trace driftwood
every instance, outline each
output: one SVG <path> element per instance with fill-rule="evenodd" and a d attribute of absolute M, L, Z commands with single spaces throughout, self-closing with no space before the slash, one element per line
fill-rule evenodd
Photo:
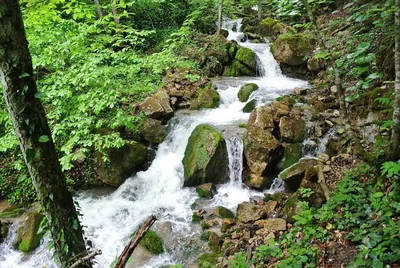
<path fill-rule="evenodd" d="M 134 236 L 126 246 L 123 251 L 119 257 L 117 262 L 115 266 L 113 267 L 118 268 L 124 268 L 129 258 L 139 243 L 141 239 L 146 233 L 150 228 L 156 220 L 155 216 L 151 215 L 144 223 L 136 233 Z"/>
<path fill-rule="evenodd" d="M 75 263 L 70 266 L 70 268 L 74 268 L 79 267 L 79 265 L 83 263 L 88 261 L 98 255 L 101 255 L 102 253 L 102 251 L 100 250 L 96 250 L 89 253 L 89 254 L 79 259 Z"/>

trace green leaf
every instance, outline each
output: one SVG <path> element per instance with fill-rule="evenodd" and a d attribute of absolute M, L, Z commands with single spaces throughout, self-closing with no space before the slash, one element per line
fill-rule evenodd
<path fill-rule="evenodd" d="M 49 193 L 49 198 L 53 201 L 54 201 L 54 197 L 53 193 Z"/>
<path fill-rule="evenodd" d="M 31 76 L 27 73 L 24 73 L 20 75 L 19 78 L 23 78 Z"/>
<path fill-rule="evenodd" d="M 385 193 L 379 192 L 377 192 L 373 194 L 373 198 L 379 198 L 385 195 L 383 194 Z"/>
<path fill-rule="evenodd" d="M 50 140 L 48 136 L 47 135 L 43 135 L 39 137 L 39 142 L 44 143 L 48 142 Z"/>

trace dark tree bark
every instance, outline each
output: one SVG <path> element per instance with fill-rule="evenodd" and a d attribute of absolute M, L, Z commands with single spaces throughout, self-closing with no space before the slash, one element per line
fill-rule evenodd
<path fill-rule="evenodd" d="M 48 225 L 54 242 L 55 249 L 62 267 L 67 267 L 74 263 L 74 257 L 78 254 L 82 253 L 86 254 L 86 250 L 81 227 L 73 201 L 71 193 L 68 191 L 54 145 L 43 107 L 37 97 L 37 89 L 33 74 L 32 62 L 25 35 L 24 26 L 18 0 L 0 0 L 0 79 L 9 114 L 14 126 L 15 131 L 24 158 L 40 201 L 44 213 L 48 221 Z"/>
<path fill-rule="evenodd" d="M 94 0 L 94 2 L 96 6 L 97 12 L 100 19 L 102 19 L 104 16 L 103 10 L 100 4 L 99 0 Z"/>
<path fill-rule="evenodd" d="M 224 0 L 219 0 L 218 15 L 218 25 L 217 34 L 220 34 L 221 33 L 222 25 L 222 20 L 223 4 Z"/>
<path fill-rule="evenodd" d="M 116 0 L 111 0 L 112 10 L 112 12 L 115 24 L 116 24 L 116 27 L 118 27 L 120 23 L 120 21 L 118 17 L 118 11 L 115 5 L 116 4 Z"/>
<path fill-rule="evenodd" d="M 392 159 L 397 161 L 400 157 L 400 0 L 395 0 L 395 10 L 396 8 L 395 15 L 395 96 L 393 116 L 392 142 Z"/>

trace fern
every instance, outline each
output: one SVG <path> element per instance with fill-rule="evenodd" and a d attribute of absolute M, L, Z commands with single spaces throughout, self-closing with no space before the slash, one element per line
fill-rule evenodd
<path fill-rule="evenodd" d="M 381 173 L 384 177 L 385 175 L 388 177 L 393 177 L 394 175 L 399 176 L 400 174 L 400 162 L 384 162 L 381 168 Z"/>

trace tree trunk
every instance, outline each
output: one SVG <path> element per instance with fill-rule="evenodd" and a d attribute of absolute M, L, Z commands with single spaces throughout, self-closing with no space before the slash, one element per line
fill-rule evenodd
<path fill-rule="evenodd" d="M 99 0 L 94 0 L 96 7 L 99 18 L 102 19 L 104 16 L 104 14 L 101 6 Z"/>
<path fill-rule="evenodd" d="M 262 18 L 262 2 L 263 1 L 259 0 L 257 5 L 258 9 L 257 11 L 258 19 L 259 20 L 263 19 Z"/>
<path fill-rule="evenodd" d="M 395 62 L 395 96 L 393 116 L 392 142 L 392 159 L 396 161 L 400 158 L 400 0 L 396 0 L 395 3 Z"/>
<path fill-rule="evenodd" d="M 217 34 L 219 35 L 221 33 L 222 25 L 222 17 L 223 5 L 223 1 L 225 0 L 219 0 L 218 15 L 218 25 Z"/>
<path fill-rule="evenodd" d="M 21 13 L 18 0 L 0 0 L 0 79 L 9 114 L 14 126 L 15 132 L 19 142 L 22 153 L 29 171 L 44 213 L 48 221 L 48 225 L 53 239 L 56 253 L 63 267 L 67 267 L 74 263 L 74 257 L 78 254 L 87 252 L 82 234 L 82 229 L 74 205 L 71 193 L 68 191 L 54 145 L 43 107 L 38 98 L 36 84 L 34 79 L 32 63 L 25 34 Z"/>
<path fill-rule="evenodd" d="M 118 17 L 118 11 L 115 5 L 116 4 L 116 0 L 111 0 L 112 10 L 112 12 L 115 24 L 116 24 L 116 27 L 119 27 L 120 21 Z"/>

